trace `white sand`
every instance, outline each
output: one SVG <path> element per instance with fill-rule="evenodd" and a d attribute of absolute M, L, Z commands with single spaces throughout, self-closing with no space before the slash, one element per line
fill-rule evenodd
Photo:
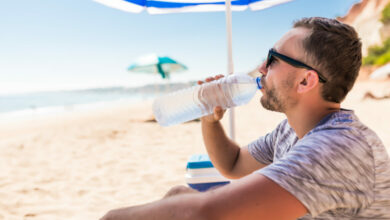
<path fill-rule="evenodd" d="M 189 156 L 196 153 L 205 153 L 203 145 L 199 121 L 164 128 L 153 122 L 143 122 L 152 117 L 151 103 L 143 103 L 137 105 L 123 104 L 91 111 L 74 112 L 53 116 L 47 116 L 21 122 L 0 121 L 0 218 L 9 220 L 18 219 L 98 219 L 110 209 L 152 201 L 161 198 L 170 187 L 179 184 L 185 184 L 184 178 L 186 162 Z M 360 119 L 377 132 L 387 147 L 390 147 L 390 100 L 362 100 L 364 92 L 369 90 L 379 95 L 390 86 L 390 82 L 358 82 L 343 106 L 354 110 Z M 261 108 L 258 95 L 250 104 L 236 109 L 236 139 L 243 146 L 274 128 L 285 116 L 281 114 L 267 111 Z M 227 116 L 222 122 L 227 125 Z"/>

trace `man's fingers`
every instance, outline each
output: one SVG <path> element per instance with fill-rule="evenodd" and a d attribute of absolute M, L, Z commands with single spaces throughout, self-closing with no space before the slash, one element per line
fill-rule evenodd
<path fill-rule="evenodd" d="M 213 77 L 209 77 L 205 79 L 206 82 L 210 82 L 215 80 L 215 78 Z"/>
<path fill-rule="evenodd" d="M 219 79 L 224 77 L 224 75 L 220 74 L 218 75 L 217 76 L 216 74 L 215 79 Z"/>
<path fill-rule="evenodd" d="M 216 106 L 214 109 L 214 113 L 217 114 L 219 114 L 223 112 L 223 110 L 221 106 Z"/>
<path fill-rule="evenodd" d="M 219 120 L 222 119 L 222 118 L 224 114 L 225 110 L 222 109 L 222 107 L 218 106 L 214 108 L 214 118 L 215 120 Z"/>
<path fill-rule="evenodd" d="M 207 78 L 203 81 L 200 80 L 196 82 L 198 83 L 196 84 L 200 85 L 206 82 L 210 82 L 216 80 L 217 80 L 224 77 L 224 75 L 222 74 L 218 74 L 220 75 L 217 75 L 213 77 L 209 77 Z"/>

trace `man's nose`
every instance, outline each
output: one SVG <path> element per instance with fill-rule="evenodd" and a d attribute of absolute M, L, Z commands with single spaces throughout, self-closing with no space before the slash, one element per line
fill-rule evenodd
<path fill-rule="evenodd" d="M 266 66 L 266 60 L 264 61 L 263 62 L 260 66 L 258 70 L 261 74 L 265 76 L 266 74 L 267 76 L 268 68 Z"/>

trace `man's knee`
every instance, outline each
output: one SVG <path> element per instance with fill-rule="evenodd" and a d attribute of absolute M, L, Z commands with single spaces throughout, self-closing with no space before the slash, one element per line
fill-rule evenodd
<path fill-rule="evenodd" d="M 197 191 L 188 187 L 182 185 L 178 185 L 173 187 L 165 194 L 164 198 L 180 194 L 188 193 L 192 193 L 197 192 Z"/>

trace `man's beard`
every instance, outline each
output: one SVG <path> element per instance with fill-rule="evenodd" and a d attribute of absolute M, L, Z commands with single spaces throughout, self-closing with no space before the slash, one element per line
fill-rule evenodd
<path fill-rule="evenodd" d="M 280 99 L 278 96 L 276 91 L 274 87 L 273 89 L 267 90 L 263 90 L 265 91 L 265 95 L 262 96 L 260 101 L 263 107 L 266 109 L 273 111 L 279 112 L 283 112 L 284 108 L 284 104 Z"/>
<path fill-rule="evenodd" d="M 282 99 L 280 95 L 275 88 L 273 88 L 269 89 L 265 81 L 265 79 L 266 78 L 262 77 L 261 83 L 263 87 L 265 94 L 262 96 L 260 101 L 263 107 L 266 109 L 273 111 L 280 112 L 284 112 L 286 105 L 285 107 L 285 103 Z"/>

